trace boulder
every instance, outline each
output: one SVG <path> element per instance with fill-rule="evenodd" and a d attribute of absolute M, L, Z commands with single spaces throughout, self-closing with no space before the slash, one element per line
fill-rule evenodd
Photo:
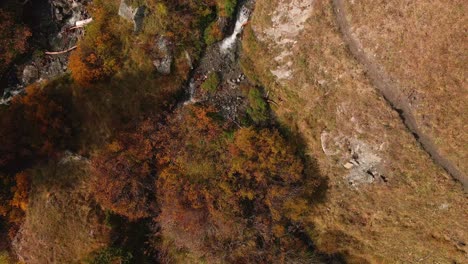
<path fill-rule="evenodd" d="M 143 6 L 133 7 L 128 4 L 127 4 L 126 0 L 121 0 L 121 1 L 118 13 L 121 17 L 133 23 L 134 25 L 134 30 L 135 32 L 139 32 L 142 28 L 145 14 L 145 9 L 147 9 Z"/>
<path fill-rule="evenodd" d="M 349 170 L 353 168 L 354 166 L 354 164 L 350 162 L 348 162 L 343 165 L 344 167 L 345 168 Z"/>
<path fill-rule="evenodd" d="M 37 68 L 35 66 L 31 65 L 28 65 L 24 67 L 22 75 L 22 82 L 24 85 L 28 85 L 36 81 L 39 77 L 39 72 Z"/>
<path fill-rule="evenodd" d="M 171 46 L 171 42 L 166 38 L 162 36 L 160 36 L 156 41 L 154 47 L 154 55 L 153 64 L 155 67 L 158 73 L 165 75 L 167 75 L 171 73 L 171 68 L 173 60 L 173 55 Z"/>

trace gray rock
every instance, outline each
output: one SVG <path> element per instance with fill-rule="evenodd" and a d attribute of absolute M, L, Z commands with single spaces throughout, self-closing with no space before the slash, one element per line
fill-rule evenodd
<path fill-rule="evenodd" d="M 353 168 L 354 166 L 354 164 L 350 162 L 348 162 L 342 166 L 344 166 L 344 168 L 348 169 L 348 170 Z"/>
<path fill-rule="evenodd" d="M 75 25 L 76 21 L 87 19 L 89 15 L 86 9 L 87 4 L 92 0 L 46 0 L 35 2 L 39 2 L 32 11 L 32 15 L 38 18 L 35 27 L 33 27 L 33 50 L 53 51 L 62 51 L 75 46 L 79 38 L 82 34 L 82 30 L 75 30 L 69 31 L 68 28 Z M 22 93 L 26 86 L 41 79 L 53 79 L 65 73 L 67 69 L 68 59 L 70 53 L 66 53 L 58 55 L 45 55 L 41 52 L 38 52 L 33 55 L 17 66 L 18 72 L 15 71 L 15 76 L 14 81 L 9 82 L 3 89 L 3 96 L 0 92 L 0 104 L 6 104 L 15 96 Z"/>
<path fill-rule="evenodd" d="M 171 46 L 171 42 L 166 38 L 162 36 L 161 36 L 156 40 L 154 48 L 155 53 L 154 55 L 153 64 L 156 68 L 157 72 L 164 75 L 167 75 L 171 73 L 171 68 L 173 60 L 173 54 Z"/>
<path fill-rule="evenodd" d="M 118 13 L 119 15 L 120 16 L 134 24 L 134 30 L 135 32 L 139 32 L 142 28 L 145 14 L 145 9 L 147 9 L 143 6 L 136 7 L 134 8 L 127 4 L 125 0 L 121 0 L 121 1 Z"/>
<path fill-rule="evenodd" d="M 53 78 L 62 74 L 63 72 L 63 68 L 64 64 L 58 59 L 54 59 L 49 65 L 47 69 L 47 77 L 49 78 Z"/>
<path fill-rule="evenodd" d="M 36 81 L 39 77 L 39 72 L 37 68 L 35 66 L 31 65 L 27 65 L 23 70 L 22 77 L 22 82 L 24 85 L 28 85 Z"/>
<path fill-rule="evenodd" d="M 192 60 L 188 51 L 185 50 L 185 56 L 188 64 L 191 70 L 192 68 L 193 70 L 193 65 Z"/>
<path fill-rule="evenodd" d="M 55 17 L 55 21 L 59 23 L 67 23 L 67 20 L 73 20 L 80 16 L 82 16 L 85 11 L 84 4 L 90 1 L 86 0 L 76 0 L 72 1 L 68 0 L 48 0 L 54 10 Z"/>

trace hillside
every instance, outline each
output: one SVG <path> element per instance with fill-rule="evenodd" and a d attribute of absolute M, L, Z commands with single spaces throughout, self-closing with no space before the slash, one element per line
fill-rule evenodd
<path fill-rule="evenodd" d="M 276 103 L 273 108 L 280 121 L 302 135 L 309 155 L 317 159 L 320 170 L 330 181 L 326 202 L 316 207 L 316 214 L 311 221 L 317 229 L 314 234 L 318 247 L 328 252 L 346 252 L 356 262 L 410 263 L 419 261 L 435 263 L 464 262 L 467 254 L 465 243 L 467 231 L 463 223 L 466 216 L 465 176 L 466 138 L 463 113 L 467 108 L 463 57 L 447 52 L 447 48 L 454 52 L 466 50 L 462 37 L 457 37 L 463 30 L 452 25 L 464 22 L 463 11 L 466 5 L 444 2 L 427 4 L 395 2 L 386 3 L 376 1 L 371 3 L 339 1 L 279 1 L 257 1 L 256 10 L 244 41 L 245 52 L 244 65 L 250 72 L 250 77 L 271 90 L 270 96 Z"/>
<path fill-rule="evenodd" d="M 462 1 L 415 1 L 267 0 L 62 0 L 15 1 L 9 0 L 0 3 L 0 240 L 0 263 L 305 263 L 464 263 L 468 260 L 467 193 L 467 116 L 465 12 L 467 5 Z"/>

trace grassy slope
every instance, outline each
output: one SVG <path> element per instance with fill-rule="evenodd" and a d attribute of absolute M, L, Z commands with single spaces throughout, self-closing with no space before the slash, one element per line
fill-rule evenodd
<path fill-rule="evenodd" d="M 461 171 L 467 171 L 468 167 L 466 149 L 468 145 L 467 127 L 468 121 L 468 115 L 464 114 L 468 109 L 468 96 L 465 75 L 468 69 L 466 64 L 468 47 L 466 41 L 467 20 L 466 16 L 467 6 L 465 1 L 439 1 L 424 2 L 404 1 L 374 1 L 366 2 L 358 1 L 353 4 L 347 1 L 347 14 L 354 28 L 354 32 L 367 52 L 374 55 L 376 59 L 392 77 L 396 79 L 403 92 L 410 100 L 418 122 L 424 131 L 430 135 L 446 157 L 456 164 Z"/>
<path fill-rule="evenodd" d="M 268 1 L 258 0 L 251 26 L 244 37 L 245 56 L 244 61 L 245 69 L 251 78 L 258 80 L 269 89 L 278 105 L 274 110 L 283 122 L 299 132 L 303 136 L 310 155 L 316 157 L 323 174 L 330 180 L 326 200 L 323 204 L 317 205 L 316 214 L 310 217 L 311 223 L 315 225 L 314 235 L 319 248 L 329 252 L 341 251 L 346 253 L 357 262 L 365 260 L 389 263 L 420 261 L 445 263 L 455 260 L 462 263 L 467 249 L 460 242 L 466 238 L 467 230 L 464 224 L 466 205 L 461 186 L 453 182 L 449 176 L 432 162 L 426 153 L 422 151 L 412 135 L 406 131 L 398 116 L 375 91 L 360 66 L 350 55 L 344 44 L 334 19 L 331 3 L 327 1 L 316 2 L 303 30 L 296 38 L 297 44 L 291 46 L 293 77 L 289 80 L 276 80 L 270 72 L 278 66 L 271 62 L 281 53 L 282 47 L 275 46 L 263 33 L 272 27 L 271 10 L 278 7 L 278 1 Z M 349 159 L 346 142 L 357 141 L 363 142 L 382 158 L 381 171 L 387 177 L 388 182 L 375 182 L 369 185 L 361 185 L 357 189 L 349 187 L 346 177 L 349 172 L 341 166 Z M 335 155 L 327 156 L 322 152 L 320 134 L 326 130 L 332 139 L 331 147 L 336 143 Z"/>
<path fill-rule="evenodd" d="M 88 165 L 86 161 L 76 160 L 72 155 L 57 164 L 53 164 L 32 170 L 32 188 L 30 194 L 28 208 L 24 224 L 21 228 L 19 236 L 13 244 L 14 251 L 27 263 L 73 263 L 81 260 L 96 250 L 108 244 L 110 228 L 102 224 L 104 216 L 103 212 L 99 210 L 89 191 Z"/>

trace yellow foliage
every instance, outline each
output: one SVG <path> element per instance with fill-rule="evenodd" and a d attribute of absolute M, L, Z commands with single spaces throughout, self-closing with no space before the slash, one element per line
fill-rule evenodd
<path fill-rule="evenodd" d="M 293 221 L 297 221 L 301 220 L 301 217 L 310 210 L 310 206 L 309 202 L 304 199 L 299 198 L 297 199 L 290 199 L 284 202 L 284 210 L 286 214 L 286 216 L 292 220 Z"/>
<path fill-rule="evenodd" d="M 109 151 L 114 152 L 118 152 L 122 150 L 123 148 L 122 144 L 118 141 L 114 141 L 108 145 L 108 147 Z"/>
<path fill-rule="evenodd" d="M 24 211 L 26 211 L 28 203 L 29 181 L 27 173 L 23 172 L 21 172 L 15 175 L 16 185 L 16 186 L 12 188 L 12 190 L 14 194 L 11 204 L 13 206 L 19 208 Z"/>

